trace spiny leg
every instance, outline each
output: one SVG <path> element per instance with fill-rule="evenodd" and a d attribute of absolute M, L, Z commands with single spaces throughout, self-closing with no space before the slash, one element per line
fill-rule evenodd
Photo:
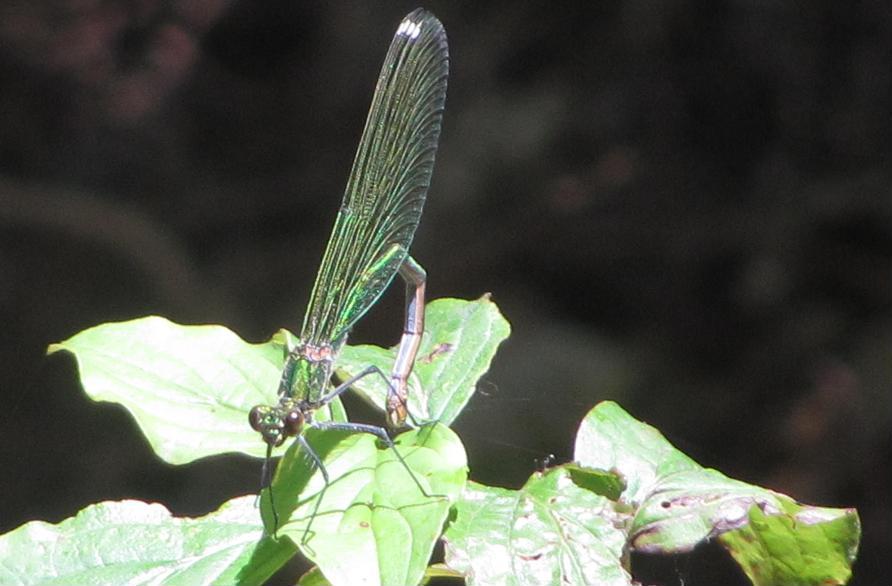
<path fill-rule="evenodd" d="M 372 374 L 378 374 L 383 380 L 385 384 L 389 387 L 390 383 L 382 371 L 376 365 L 369 365 L 357 374 L 344 381 L 332 390 L 320 398 L 318 402 L 313 404 L 311 408 L 318 408 L 327 405 L 335 398 L 350 388 L 354 384 L 363 378 Z"/>
<path fill-rule="evenodd" d="M 272 444 L 267 444 L 267 448 L 261 472 L 261 488 L 267 488 L 269 493 L 270 506 L 273 516 L 273 535 L 275 538 L 279 524 L 278 514 L 275 507 L 273 491 L 271 481 L 271 469 L 270 465 L 272 453 Z"/>
<path fill-rule="evenodd" d="M 415 475 L 400 452 L 397 448 L 385 429 L 381 427 L 367 424 L 357 423 L 328 422 L 314 422 L 313 426 L 320 429 L 329 430 L 339 430 L 372 434 L 384 442 L 394 453 L 401 464 L 410 476 L 424 497 L 429 498 L 442 495 L 429 495 L 426 490 Z"/>
<path fill-rule="evenodd" d="M 297 438 L 305 452 L 309 455 L 320 472 L 323 476 L 324 484 L 317 497 L 314 506 L 313 511 L 303 533 L 300 544 L 305 545 L 308 541 L 308 537 L 311 526 L 318 512 L 325 493 L 330 483 L 329 475 L 321 459 L 309 444 L 303 435 L 299 435 Z"/>
<path fill-rule="evenodd" d="M 407 256 L 399 269 L 399 273 L 406 283 L 406 298 L 404 327 L 392 373 L 386 403 L 386 422 L 391 429 L 398 429 L 404 425 L 408 412 L 407 406 L 408 394 L 408 378 L 411 373 L 420 345 L 424 329 L 426 272 L 411 256 Z"/>
<path fill-rule="evenodd" d="M 301 540 L 301 544 L 306 544 L 310 528 L 314 519 L 317 514 L 323 497 L 330 483 L 328 473 L 321 459 L 308 443 L 303 435 L 299 435 L 296 439 L 304 450 L 310 457 L 314 464 L 319 470 L 323 477 L 324 485 L 317 498 L 314 507 L 313 512 L 306 526 Z M 262 474 L 262 486 L 268 489 L 270 505 L 273 517 L 273 536 L 276 536 L 279 526 L 279 518 L 274 499 L 274 493 L 271 480 L 271 470 L 270 466 L 272 445 L 268 445 L 267 454 L 263 465 Z"/>
<path fill-rule="evenodd" d="M 330 401 L 344 392 L 361 379 L 373 374 L 380 376 L 388 390 L 388 397 L 395 392 L 391 382 L 383 372 L 376 365 L 369 365 L 357 374 L 344 381 L 328 393 L 322 397 L 317 402 L 312 404 L 310 408 L 317 409 L 330 403 Z M 418 424 L 413 416 L 410 412 L 408 416 L 417 427 Z"/>

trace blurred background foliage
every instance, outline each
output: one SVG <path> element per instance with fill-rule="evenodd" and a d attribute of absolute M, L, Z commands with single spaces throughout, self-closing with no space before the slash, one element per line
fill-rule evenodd
<path fill-rule="evenodd" d="M 889 159 L 892 127 L 892 14 L 886 2 L 708 2 L 431 2 L 425 5 L 442 19 L 450 36 L 452 71 L 442 142 L 428 205 L 412 252 L 429 271 L 431 296 L 475 297 L 490 290 L 515 329 L 458 427 L 468 445 L 474 479 L 515 488 L 550 455 L 559 463 L 571 458 L 576 424 L 597 400 L 613 398 L 705 465 L 815 504 L 859 507 L 865 530 L 854 584 L 876 584 L 891 571 L 887 554 L 892 548 L 892 208 Z M 232 495 L 257 491 L 260 463 L 227 456 L 176 469 L 159 463 L 121 408 L 90 404 L 79 391 L 72 359 L 43 357 L 46 345 L 101 322 L 159 313 L 184 323 L 222 323 L 255 342 L 282 326 L 296 328 L 344 186 L 381 62 L 396 25 L 415 3 L 42 0 L 0 4 L 0 384 L 2 388 L 2 531 L 34 518 L 58 521 L 90 502 L 128 497 L 162 501 L 179 514 L 204 514 Z M 352 340 L 390 345 L 398 340 L 402 295 L 398 286 L 359 326 Z M 694 555 L 665 569 L 662 583 L 708 584 L 710 570 Z"/>

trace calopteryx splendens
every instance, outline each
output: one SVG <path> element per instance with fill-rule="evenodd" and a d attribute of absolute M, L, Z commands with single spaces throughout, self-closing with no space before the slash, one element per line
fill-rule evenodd
<path fill-rule="evenodd" d="M 448 74 L 448 50 L 444 26 L 430 13 L 418 8 L 401 21 L 381 69 L 370 110 L 340 208 L 315 281 L 298 342 L 288 351 L 278 390 L 277 405 L 258 405 L 250 410 L 249 422 L 267 444 L 267 466 L 273 448 L 282 445 L 288 437 L 296 437 L 322 473 L 327 487 L 329 480 L 324 465 L 301 433 L 307 426 L 373 433 L 393 448 L 393 443 L 384 429 L 373 425 L 314 420 L 313 414 L 363 377 L 373 375 L 387 377 L 372 365 L 336 387 L 331 384 L 333 365 L 353 326 L 379 298 L 398 272 L 406 283 L 406 306 L 404 328 L 390 379 L 386 407 L 388 427 L 395 429 L 403 425 L 407 416 L 407 381 L 412 369 L 423 333 L 426 272 L 408 253 L 423 208 L 432 173 L 439 138 Z M 269 481 L 265 464 L 264 485 Z M 397 457 L 405 465 L 402 456 L 395 450 Z M 424 490 L 406 466 L 419 488 Z"/>

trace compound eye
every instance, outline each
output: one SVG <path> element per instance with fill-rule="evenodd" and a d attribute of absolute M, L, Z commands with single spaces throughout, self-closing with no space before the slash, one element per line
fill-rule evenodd
<path fill-rule="evenodd" d="M 249 415 L 249 422 L 252 429 L 258 432 L 262 431 L 264 415 L 265 415 L 264 410 L 261 406 L 255 406 L 250 410 Z"/>
<path fill-rule="evenodd" d="M 304 423 L 304 417 L 301 411 L 294 408 L 285 415 L 283 423 L 284 436 L 296 436 L 300 434 Z"/>

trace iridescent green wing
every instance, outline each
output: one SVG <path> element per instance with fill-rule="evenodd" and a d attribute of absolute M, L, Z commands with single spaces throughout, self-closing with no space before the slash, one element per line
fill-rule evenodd
<path fill-rule="evenodd" d="M 317 276 L 302 329 L 302 339 L 312 343 L 341 342 L 350 328 L 376 301 L 393 278 L 406 256 L 420 218 L 431 176 L 439 137 L 448 73 L 448 51 L 445 30 L 435 16 L 418 8 L 400 22 L 381 70 L 372 103 L 341 206 Z"/>

